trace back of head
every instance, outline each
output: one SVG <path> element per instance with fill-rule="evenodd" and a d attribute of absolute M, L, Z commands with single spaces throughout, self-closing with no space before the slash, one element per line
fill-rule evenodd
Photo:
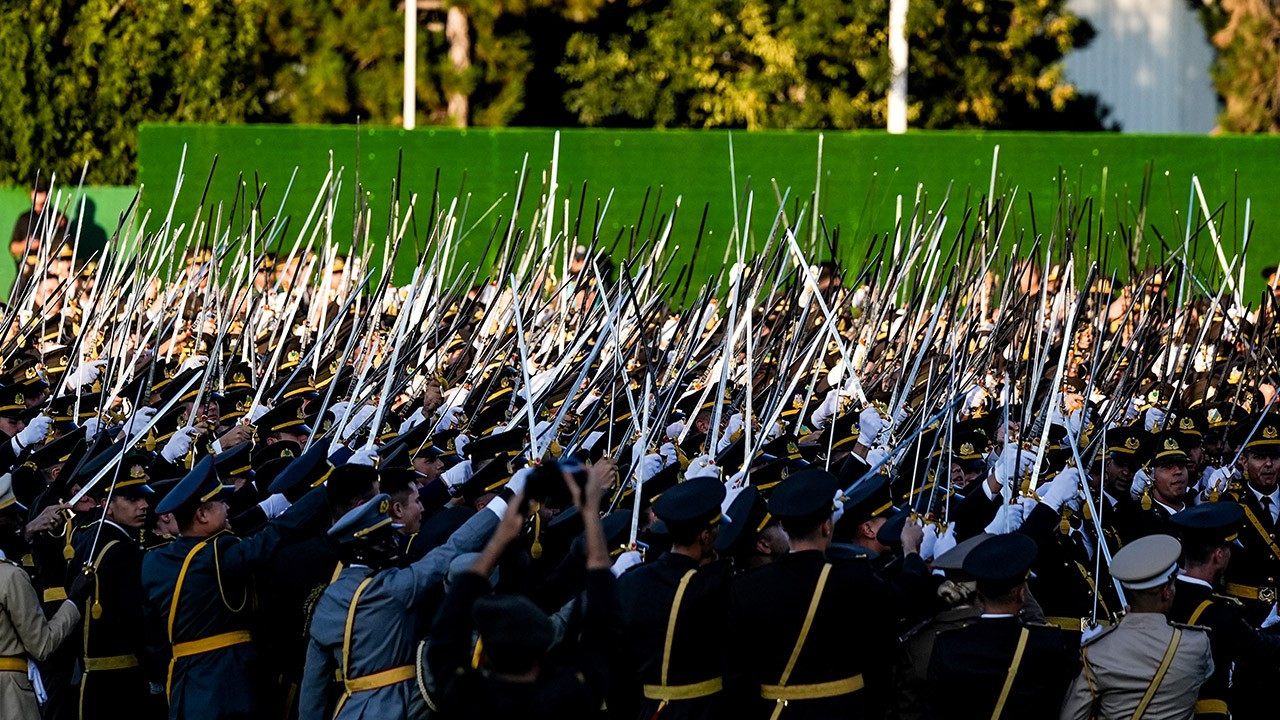
<path fill-rule="evenodd" d="M 473 615 L 482 644 L 484 658 L 488 669 L 496 673 L 509 674 L 525 673 L 535 668 L 552 644 L 554 633 L 551 622 L 541 610 L 527 597 L 515 595 L 491 595 L 477 600 L 473 608 Z"/>
<path fill-rule="evenodd" d="M 371 499 L 378 491 L 378 473 L 374 468 L 362 465 L 348 464 L 335 468 L 325 485 L 326 498 L 331 514 L 335 520 L 356 506 Z"/>

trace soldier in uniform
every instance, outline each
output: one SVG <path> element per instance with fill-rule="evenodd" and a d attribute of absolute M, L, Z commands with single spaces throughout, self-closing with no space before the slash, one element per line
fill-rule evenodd
<path fill-rule="evenodd" d="M 399 541 L 390 515 L 391 497 L 382 493 L 342 517 L 329 531 L 329 537 L 338 543 L 341 568 L 316 605 L 310 628 L 310 635 L 300 694 L 299 717 L 303 720 L 326 720 L 330 718 L 401 717 L 420 712 L 422 700 L 415 685 L 415 644 L 420 636 L 415 609 L 425 595 L 444 580 L 449 564 L 460 554 L 478 551 L 488 539 L 506 508 L 505 500 L 498 496 L 451 536 L 450 540 L 407 567 L 398 567 Z"/>
<path fill-rule="evenodd" d="M 725 487 L 716 476 L 705 476 L 685 481 L 663 492 L 652 506 L 653 513 L 666 524 L 673 546 L 658 558 L 624 573 L 618 582 L 623 638 L 617 664 L 612 674 L 614 685 L 610 709 L 614 718 L 650 718 L 659 713 L 665 718 L 717 718 L 723 712 L 720 697 L 723 686 L 725 638 L 727 634 L 724 609 L 728 605 L 731 569 L 727 560 L 717 560 L 715 551 Z M 638 709 L 633 703 L 643 697 Z"/>
<path fill-rule="evenodd" d="M 174 487 L 156 509 L 157 513 L 173 513 L 181 534 L 171 543 L 148 553 L 143 561 L 142 580 L 149 622 L 158 623 L 170 647 L 171 657 L 166 687 L 171 720 L 183 718 L 252 718 L 261 713 L 260 684 L 267 675 L 258 665 L 250 631 L 253 610 L 250 583 L 254 573 L 264 568 L 281 543 L 294 537 L 324 506 L 324 491 L 313 490 L 251 537 L 240 538 L 229 531 L 226 499 L 234 488 L 221 483 L 215 471 L 213 456 L 206 456 Z"/>
<path fill-rule="evenodd" d="M 1179 432 L 1165 431 L 1149 437 L 1145 451 L 1146 462 L 1150 476 L 1150 485 L 1143 491 L 1139 500 L 1131 505 L 1121 524 L 1126 535 L 1125 543 L 1147 535 L 1166 533 L 1170 531 L 1169 521 L 1172 516 L 1188 507 L 1189 469 L 1192 463 L 1184 447 L 1185 441 Z"/>
<path fill-rule="evenodd" d="M 1206 628 L 1172 623 L 1168 618 L 1177 590 L 1178 561 L 1183 549 L 1175 538 L 1160 534 L 1145 536 L 1127 545 L 1112 559 L 1111 574 L 1122 584 L 1129 602 L 1129 611 L 1119 623 L 1089 638 L 1082 647 L 1083 667 L 1071 685 L 1061 711 L 1061 720 L 1116 720 L 1134 718 L 1150 720 L 1180 720 L 1191 716 L 1200 687 L 1215 670 Z"/>
<path fill-rule="evenodd" d="M 37 720 L 41 717 L 36 692 L 29 677 L 31 663 L 45 660 L 77 629 L 81 614 L 79 607 L 69 599 L 62 602 L 56 612 L 47 621 L 42 611 L 40 599 L 26 571 L 8 555 L 19 549 L 10 545 L 0 548 L 0 716 L 8 720 Z M 0 476 L 0 511 L 21 509 L 14 499 L 8 475 Z M 86 582 L 73 586 L 75 597 L 82 598 Z"/>
<path fill-rule="evenodd" d="M 895 591 L 864 561 L 832 561 L 826 554 L 832 540 L 834 501 L 838 488 L 835 476 L 818 468 L 807 468 L 784 479 L 774 489 L 767 505 L 771 514 L 778 518 L 791 541 L 790 552 L 776 561 L 734 579 L 729 626 L 751 630 L 729 634 L 727 685 L 734 717 L 803 719 L 843 716 L 857 717 L 876 712 L 887 704 L 888 685 L 887 668 L 870 660 L 872 653 L 849 652 L 850 648 L 882 648 L 892 645 L 896 628 L 886 618 L 897 618 Z M 905 554 L 918 554 L 923 532 L 915 523 L 905 525 L 901 538 Z"/>
<path fill-rule="evenodd" d="M 1026 603 L 1028 574 L 1037 554 L 1035 541 L 1024 534 L 994 535 L 971 550 L 963 565 L 964 571 L 976 579 L 979 606 L 984 610 L 978 620 L 964 627 L 940 633 L 936 639 L 928 673 L 930 685 L 928 701 L 933 715 L 975 720 L 1052 717 L 1059 711 L 1067 686 L 1080 667 L 1073 637 L 1054 626 L 1025 624 L 1019 616 Z"/>
<path fill-rule="evenodd" d="M 149 458 L 132 452 L 122 459 L 115 482 L 101 482 L 89 492 L 101 506 L 101 517 L 75 536 L 75 557 L 71 565 L 73 573 L 84 569 L 92 575 L 93 593 L 83 619 L 82 636 L 82 672 L 78 706 L 80 719 L 114 717 L 121 707 L 141 707 L 148 694 L 148 685 L 140 660 L 144 652 L 141 572 L 143 553 L 141 542 L 152 490 L 149 486 L 145 465 Z"/>
<path fill-rule="evenodd" d="M 1277 586 L 1280 581 L 1280 545 L 1277 541 L 1280 513 L 1280 416 L 1271 414 L 1256 422 L 1240 423 L 1236 440 L 1244 443 L 1238 463 L 1243 477 L 1243 484 L 1232 488 L 1230 496 L 1239 502 L 1244 512 L 1239 532 L 1238 543 L 1225 577 L 1227 593 L 1244 602 L 1245 617 L 1253 624 L 1261 622 L 1278 599 Z"/>
<path fill-rule="evenodd" d="M 1175 516 L 1174 523 L 1181 537 L 1183 549 L 1183 569 L 1178 578 L 1178 590 L 1169 616 L 1171 620 L 1209 628 L 1215 668 L 1211 678 L 1201 686 L 1195 709 L 1196 717 L 1208 720 L 1225 720 L 1230 717 L 1248 717 L 1258 714 L 1259 708 L 1237 706 L 1232 697 L 1233 668 L 1237 663 L 1246 667 L 1245 678 L 1249 677 L 1248 666 L 1273 667 L 1280 663 L 1280 637 L 1259 631 L 1243 618 L 1243 602 L 1231 596 L 1217 593 L 1232 558 L 1245 511 L 1237 503 L 1223 500 L 1197 506 Z"/>

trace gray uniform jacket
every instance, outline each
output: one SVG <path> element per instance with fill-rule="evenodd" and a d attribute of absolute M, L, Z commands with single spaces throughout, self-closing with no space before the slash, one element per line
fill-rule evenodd
<path fill-rule="evenodd" d="M 300 720 L 418 717 L 424 712 L 412 669 L 419 632 L 415 608 L 427 591 L 445 579 L 450 562 L 459 554 L 482 549 L 500 520 L 495 512 L 481 511 L 468 520 L 449 540 L 406 568 L 388 568 L 375 573 L 363 566 L 344 567 L 336 580 L 327 588 L 315 607 L 300 694 Z M 349 681 L 389 672 L 382 678 L 403 678 L 382 686 L 338 696 L 331 690 L 336 673 L 343 669 L 344 640 L 352 598 L 363 581 L 371 577 L 360 593 L 351 624 L 349 650 L 345 674 Z"/>
<path fill-rule="evenodd" d="M 1181 720 L 1193 717 L 1199 687 L 1214 672 L 1208 632 L 1195 626 L 1171 624 L 1162 613 L 1129 613 L 1119 624 L 1083 644 L 1083 668 L 1067 693 L 1061 713 L 1062 720 L 1084 720 L 1093 717 L 1103 720 L 1132 718 L 1150 687 L 1158 678 L 1159 682 L 1142 716 L 1143 720 Z M 1176 630 L 1181 630 L 1180 640 L 1163 678 L 1156 677 Z"/>

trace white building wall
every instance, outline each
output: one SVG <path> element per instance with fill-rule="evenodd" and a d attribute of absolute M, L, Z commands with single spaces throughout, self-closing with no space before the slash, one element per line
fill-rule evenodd
<path fill-rule="evenodd" d="M 1107 122 L 1118 122 L 1123 132 L 1205 134 L 1214 128 L 1219 105 L 1208 73 L 1214 53 L 1199 18 L 1187 0 L 1067 0 L 1068 9 L 1091 22 L 1097 34 L 1089 46 L 1066 55 L 1067 78 L 1082 92 L 1096 93 L 1111 112 Z"/>

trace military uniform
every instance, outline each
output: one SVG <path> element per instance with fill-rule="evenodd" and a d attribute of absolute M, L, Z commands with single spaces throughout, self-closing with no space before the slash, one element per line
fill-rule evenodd
<path fill-rule="evenodd" d="M 226 531 L 207 537 L 181 536 L 165 547 L 149 552 L 143 561 L 142 580 L 151 622 L 159 623 L 172 652 L 167 681 L 170 719 L 257 717 L 261 709 L 261 685 L 268 672 L 258 665 L 250 631 L 253 607 L 250 583 L 254 573 L 263 568 L 282 541 L 323 507 L 323 492 L 311 492 L 254 536 L 242 539 Z M 170 512 L 184 504 L 222 497 L 231 489 L 218 483 L 211 456 L 206 456 L 156 509 L 158 513 Z"/>
<path fill-rule="evenodd" d="M 345 566 L 318 601 L 310 627 L 310 636 L 300 695 L 299 717 L 303 720 L 327 720 L 331 718 L 373 718 L 414 716 L 422 711 L 423 699 L 416 686 L 414 662 L 418 634 L 416 606 L 430 589 L 443 581 L 450 562 L 461 553 L 479 550 L 497 525 L 499 512 L 505 510 L 505 503 L 496 502 L 473 517 L 444 544 L 407 568 L 388 567 L 376 571 L 362 565 Z M 342 542 L 353 542 L 380 528 L 390 530 L 389 496 L 382 494 L 347 514 L 330 529 L 330 537 Z"/>
<path fill-rule="evenodd" d="M 1215 671 L 1208 633 L 1204 627 L 1171 623 L 1165 614 L 1137 604 L 1146 610 L 1129 612 L 1118 624 L 1085 641 L 1082 651 L 1083 668 L 1068 691 L 1060 717 L 1065 720 L 1140 718 L 1176 720 L 1192 716 L 1200 687 Z M 1131 543 L 1113 558 L 1112 573 L 1129 592 L 1155 591 L 1177 593 L 1170 583 L 1177 572 L 1182 546 L 1168 535 L 1152 535 Z M 1147 601 L 1154 602 L 1148 592 Z"/>
<path fill-rule="evenodd" d="M 0 556 L 0 617 L 0 716 L 8 720 L 39 720 L 40 712 L 32 684 L 28 677 L 28 662 L 45 660 L 75 631 L 81 616 L 76 606 L 71 601 L 63 601 L 56 612 L 47 621 L 41 610 L 39 598 L 24 568 Z"/>
<path fill-rule="evenodd" d="M 728 629 L 724 610 L 729 605 L 731 566 L 724 560 L 701 566 L 697 558 L 669 550 L 653 562 L 633 568 L 619 579 L 618 588 L 623 634 L 619 665 L 612 674 L 615 686 L 610 706 L 613 718 L 649 718 L 659 713 L 665 718 L 717 718 L 723 711 L 720 697 L 723 685 L 725 640 Z M 689 526 L 695 530 L 717 525 L 720 519 L 720 504 L 725 494 L 724 485 L 714 476 L 686 481 L 664 492 L 653 506 L 655 514 L 670 526 Z"/>

